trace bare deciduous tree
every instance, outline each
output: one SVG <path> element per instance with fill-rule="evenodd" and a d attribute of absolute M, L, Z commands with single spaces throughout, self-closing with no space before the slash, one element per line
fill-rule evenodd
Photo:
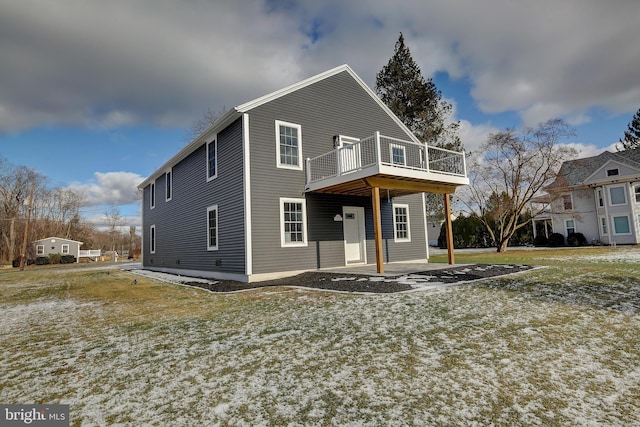
<path fill-rule="evenodd" d="M 577 153 L 575 149 L 565 145 L 560 145 L 560 141 L 574 135 L 573 131 L 562 119 L 552 119 L 533 128 L 527 127 L 520 132 L 510 129 L 491 134 L 488 139 L 480 148 L 472 160 L 469 175 L 471 181 L 465 203 L 470 209 L 479 211 L 479 216 L 493 240 L 498 252 L 505 252 L 509 241 L 517 230 L 526 225 L 522 220 L 522 214 L 536 195 L 554 180 L 562 162 L 576 157 Z"/>

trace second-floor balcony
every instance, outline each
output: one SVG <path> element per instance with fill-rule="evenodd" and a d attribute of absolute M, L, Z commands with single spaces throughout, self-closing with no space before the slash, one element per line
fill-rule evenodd
<path fill-rule="evenodd" d="M 391 187 L 408 193 L 422 191 L 453 192 L 457 186 L 469 184 L 464 153 L 444 149 L 410 141 L 384 136 L 377 133 L 373 136 L 360 140 L 344 137 L 340 137 L 334 150 L 316 157 L 308 159 L 306 163 L 307 183 L 307 191 L 313 191 L 346 194 L 362 195 L 369 194 L 371 182 L 383 182 L 387 188 Z"/>

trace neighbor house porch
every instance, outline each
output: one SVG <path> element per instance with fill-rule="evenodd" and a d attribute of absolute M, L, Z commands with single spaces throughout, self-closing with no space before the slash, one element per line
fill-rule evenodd
<path fill-rule="evenodd" d="M 385 195 L 392 197 L 425 192 L 443 194 L 445 208 L 450 264 L 454 263 L 451 228 L 449 195 L 455 192 L 456 187 L 470 183 L 466 173 L 465 153 L 430 146 L 426 144 L 384 136 L 378 132 L 374 135 L 360 140 L 343 136 L 334 137 L 334 150 L 306 160 L 306 191 L 311 192 L 365 196 L 372 196 L 377 272 L 384 273 L 380 207 L 380 190 L 384 190 Z"/>

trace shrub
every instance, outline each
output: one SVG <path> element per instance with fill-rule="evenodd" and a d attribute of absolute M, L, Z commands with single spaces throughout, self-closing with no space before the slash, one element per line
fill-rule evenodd
<path fill-rule="evenodd" d="M 49 257 L 37 257 L 35 261 L 35 264 L 38 265 L 46 265 L 50 264 L 50 262 Z"/>
<path fill-rule="evenodd" d="M 554 247 L 564 246 L 565 240 L 563 235 L 559 233 L 552 233 L 549 237 L 548 242 L 549 246 Z"/>
<path fill-rule="evenodd" d="M 53 254 L 49 254 L 49 258 L 50 264 L 60 264 L 61 262 L 62 255 L 58 253 L 51 253 Z"/>
<path fill-rule="evenodd" d="M 60 262 L 62 264 L 68 264 L 75 263 L 76 261 L 76 257 L 72 255 L 63 255 L 62 257 L 61 255 Z"/>
<path fill-rule="evenodd" d="M 549 239 L 543 234 L 539 234 L 535 237 L 534 241 L 534 245 L 537 246 L 541 247 L 548 246 L 549 244 Z"/>
<path fill-rule="evenodd" d="M 587 245 L 587 241 L 585 237 L 582 233 L 576 232 L 578 233 L 570 233 L 567 237 L 567 245 L 572 246 L 585 246 Z"/>

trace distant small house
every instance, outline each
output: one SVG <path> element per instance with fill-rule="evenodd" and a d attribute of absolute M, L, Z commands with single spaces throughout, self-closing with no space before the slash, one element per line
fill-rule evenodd
<path fill-rule="evenodd" d="M 37 240 L 33 243 L 35 247 L 35 257 L 48 257 L 50 254 L 73 255 L 78 262 L 80 258 L 80 248 L 83 243 L 78 241 L 56 237 L 48 237 L 48 238 Z"/>

